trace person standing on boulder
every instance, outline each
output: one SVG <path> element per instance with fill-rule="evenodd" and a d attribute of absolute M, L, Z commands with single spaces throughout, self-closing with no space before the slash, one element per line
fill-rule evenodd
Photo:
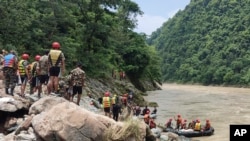
<path fill-rule="evenodd" d="M 113 118 L 115 121 L 118 121 L 119 115 L 121 112 L 121 108 L 120 104 L 116 103 L 117 104 L 113 104 L 112 108 Z"/>
<path fill-rule="evenodd" d="M 24 92 L 25 92 L 26 85 L 29 79 L 28 69 L 29 61 L 28 63 L 29 55 L 25 53 L 23 54 L 22 54 L 21 58 L 22 58 L 18 63 L 18 69 L 21 80 L 21 91 L 20 96 L 23 97 L 25 96 Z"/>
<path fill-rule="evenodd" d="M 40 82 L 39 77 L 38 77 L 40 74 L 39 61 L 41 57 L 40 55 L 36 55 L 35 57 L 35 61 L 31 63 L 30 70 L 31 71 L 30 76 L 31 80 L 30 78 L 31 88 L 32 92 L 30 93 L 32 94 L 36 92 L 38 89 L 38 98 L 42 97 L 41 96 L 40 93 L 41 95 Z"/>
<path fill-rule="evenodd" d="M 108 92 L 105 92 L 102 102 L 103 102 L 103 106 L 105 114 L 105 116 L 107 116 L 111 118 L 111 110 L 110 112 L 111 108 L 111 103 L 110 92 L 106 91 Z"/>
<path fill-rule="evenodd" d="M 53 42 L 52 44 L 52 48 L 49 53 L 48 57 L 49 67 L 49 82 L 47 86 L 48 92 L 49 95 L 52 92 L 56 92 L 58 89 L 59 77 L 58 79 L 60 72 L 62 76 L 63 76 L 65 68 L 65 58 L 63 53 L 60 49 L 61 46 L 59 42 Z"/>
<path fill-rule="evenodd" d="M 48 59 L 48 55 L 49 51 L 47 50 L 45 51 L 44 52 L 44 53 L 41 57 L 39 61 L 39 66 L 40 72 L 39 77 L 38 75 L 40 81 L 40 85 L 39 87 L 41 92 L 42 92 L 42 88 L 43 84 L 46 85 L 48 84 L 49 77 L 48 72 L 49 68 Z M 46 93 L 47 95 L 47 91 L 46 89 Z"/>
<path fill-rule="evenodd" d="M 76 104 L 79 105 L 80 103 L 80 101 L 82 93 L 83 86 L 85 86 L 85 72 L 80 68 L 82 68 L 82 64 L 79 62 L 78 62 L 75 69 L 74 69 L 70 72 L 71 78 L 71 83 L 73 87 L 73 95 L 70 96 L 70 101 L 73 102 L 73 99 L 76 94 L 78 95 Z"/>
<path fill-rule="evenodd" d="M 13 97 L 14 90 L 16 83 L 17 79 L 17 75 L 16 75 L 18 64 L 18 60 L 16 56 L 14 51 L 12 51 L 14 50 L 10 51 L 10 53 L 5 56 L 4 57 L 3 66 L 3 70 L 5 81 L 5 93 L 8 94 L 12 95 Z M 10 91 L 9 93 L 9 89 L 10 87 Z"/>

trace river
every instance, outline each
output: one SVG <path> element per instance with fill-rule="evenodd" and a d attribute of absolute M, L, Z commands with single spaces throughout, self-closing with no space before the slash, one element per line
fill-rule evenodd
<path fill-rule="evenodd" d="M 159 106 L 158 108 L 156 123 L 164 124 L 169 118 L 172 118 L 178 114 L 179 114 L 185 119 L 189 122 L 194 119 L 200 119 L 203 125 L 208 118 L 215 130 L 214 135 L 206 137 L 197 137 L 193 139 L 204 141 L 229 141 L 229 124 L 250 124 L 250 89 L 248 88 L 217 87 L 211 86 L 188 85 L 170 84 L 162 84 L 162 90 L 148 92 L 148 96 L 145 97 L 146 100 L 153 102 L 157 102 Z"/>

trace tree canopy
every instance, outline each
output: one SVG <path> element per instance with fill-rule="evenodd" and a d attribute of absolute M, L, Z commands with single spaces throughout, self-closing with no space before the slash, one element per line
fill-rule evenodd
<path fill-rule="evenodd" d="M 249 48 L 250 44 L 250 21 L 249 8 L 250 0 L 191 0 L 190 4 L 182 11 L 179 11 L 175 16 L 164 23 L 162 27 L 153 32 L 148 41 L 149 45 L 154 45 L 159 52 L 162 59 L 162 68 L 161 66 L 164 81 L 171 81 L 185 83 L 200 83 L 205 84 L 246 85 L 250 84 L 250 52 Z"/>
<path fill-rule="evenodd" d="M 160 64 L 158 55 L 154 48 L 147 45 L 145 35 L 132 32 L 137 24 L 136 16 L 143 14 L 137 4 L 130 0 L 10 0 L 0 0 L 0 47 L 3 49 L 15 49 L 20 53 L 25 52 L 29 52 L 33 58 L 38 54 L 42 55 L 44 50 L 50 49 L 53 41 L 57 41 L 61 43 L 61 48 L 66 58 L 66 67 L 71 70 L 73 61 L 81 61 L 88 76 L 95 77 L 104 77 L 111 74 L 112 69 L 122 70 L 125 71 L 128 77 L 136 82 L 143 79 L 161 81 Z"/>

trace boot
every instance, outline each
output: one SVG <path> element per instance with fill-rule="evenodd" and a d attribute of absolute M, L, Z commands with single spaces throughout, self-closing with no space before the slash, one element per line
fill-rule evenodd
<path fill-rule="evenodd" d="M 10 95 L 14 96 L 14 93 L 13 95 L 14 91 L 14 88 L 11 88 Z"/>
<path fill-rule="evenodd" d="M 9 94 L 8 88 L 5 88 L 5 93 L 8 94 Z"/>

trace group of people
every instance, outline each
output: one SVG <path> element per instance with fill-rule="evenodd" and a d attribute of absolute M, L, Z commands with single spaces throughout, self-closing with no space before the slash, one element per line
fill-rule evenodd
<path fill-rule="evenodd" d="M 58 93 L 59 85 L 59 79 L 64 75 L 65 69 L 65 58 L 63 52 L 60 50 L 61 46 L 59 42 L 52 42 L 52 49 L 44 51 L 43 55 L 38 55 L 40 54 L 35 55 L 33 62 L 29 63 L 30 54 L 26 52 L 19 57 L 15 50 L 11 50 L 8 52 L 4 50 L 3 51 L 0 57 L 1 71 L 3 72 L 5 89 L 5 93 L 13 96 L 15 87 L 18 82 L 21 86 L 21 90 L 19 96 L 25 97 L 25 89 L 28 82 L 30 85 L 30 95 L 37 91 L 39 99 L 41 97 L 42 89 L 42 85 L 47 85 L 47 89 L 45 93 L 50 94 L 54 94 Z M 85 72 L 80 68 L 82 67 L 81 63 L 74 62 L 76 67 L 72 70 L 70 72 L 67 76 L 69 84 L 68 90 L 71 89 L 72 93 L 65 91 L 65 97 L 71 101 L 73 101 L 73 97 L 78 93 L 78 96 L 76 104 L 80 105 L 79 104 L 83 86 L 85 85 L 84 80 L 85 82 Z"/>
<path fill-rule="evenodd" d="M 177 115 L 177 118 L 174 117 L 174 119 L 176 122 L 176 124 L 175 129 L 179 130 L 183 129 L 184 130 L 191 129 L 195 131 L 206 131 L 210 129 L 211 128 L 211 124 L 209 120 L 207 119 L 204 127 L 201 126 L 201 121 L 198 119 L 191 121 L 187 126 L 187 120 L 185 119 L 183 120 L 181 116 L 182 115 Z M 173 128 L 172 118 L 170 118 L 166 123 L 166 125 L 165 123 L 166 128 Z"/>
<path fill-rule="evenodd" d="M 122 107 L 122 102 L 120 98 L 115 93 L 112 97 L 109 91 L 106 92 L 105 92 L 103 97 L 99 99 L 99 103 L 103 105 L 103 109 L 104 109 L 105 116 L 107 116 L 111 118 L 111 112 L 113 115 L 113 119 L 118 122 L 119 114 L 121 114 L 122 110 L 121 111 Z"/>

